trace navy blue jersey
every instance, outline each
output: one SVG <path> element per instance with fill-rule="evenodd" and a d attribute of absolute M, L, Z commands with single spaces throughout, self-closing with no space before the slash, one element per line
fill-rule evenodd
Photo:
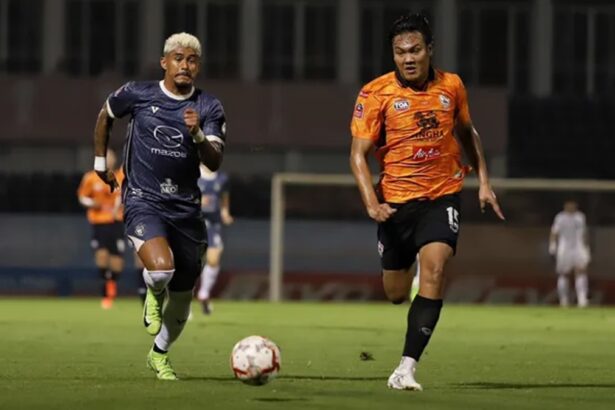
<path fill-rule="evenodd" d="M 222 172 L 216 172 L 209 175 L 201 176 L 198 181 L 198 185 L 202 195 L 202 200 L 201 207 L 203 214 L 208 221 L 216 223 L 221 222 L 221 201 L 223 194 L 229 190 L 228 183 L 228 177 L 226 173 Z"/>
<path fill-rule="evenodd" d="M 185 97 L 172 94 L 164 86 L 162 81 L 156 82 L 129 82 L 108 97 L 106 107 L 108 114 L 113 118 L 119 118 L 130 115 L 124 153 L 126 181 L 123 185 L 123 198 L 127 208 L 132 204 L 143 205 L 161 212 L 165 218 L 172 219 L 200 216 L 200 191 L 197 185 L 200 159 L 197 148 L 184 122 L 183 116 L 186 109 L 191 108 L 198 112 L 202 131 L 210 141 L 217 141 L 224 144 L 225 138 L 225 115 L 222 105 L 216 98 L 197 89 Z"/>

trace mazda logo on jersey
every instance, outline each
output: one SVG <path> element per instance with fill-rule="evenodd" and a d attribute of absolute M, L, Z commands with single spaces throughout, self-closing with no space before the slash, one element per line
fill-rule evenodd
<path fill-rule="evenodd" d="M 183 141 L 183 135 L 181 131 L 176 128 L 163 125 L 159 125 L 154 130 L 154 137 L 163 147 L 167 148 L 172 149 L 180 147 Z"/>

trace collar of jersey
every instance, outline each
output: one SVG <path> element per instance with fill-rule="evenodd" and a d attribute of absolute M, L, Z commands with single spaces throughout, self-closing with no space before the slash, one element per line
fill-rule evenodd
<path fill-rule="evenodd" d="M 173 93 L 166 88 L 164 84 L 164 80 L 159 81 L 159 85 L 163 93 L 170 98 L 174 99 L 175 100 L 182 101 L 190 98 L 193 94 L 195 90 L 195 87 L 193 86 L 190 92 L 186 95 L 178 95 Z"/>
<path fill-rule="evenodd" d="M 424 92 L 428 90 L 430 85 L 430 83 L 434 82 L 436 79 L 436 73 L 433 67 L 431 66 L 429 67 L 428 78 L 426 84 L 425 90 L 415 90 L 415 89 L 411 87 L 410 83 L 404 79 L 398 71 L 399 70 L 395 69 L 395 75 L 399 85 L 403 88 L 408 88 L 414 91 L 420 92 Z"/>

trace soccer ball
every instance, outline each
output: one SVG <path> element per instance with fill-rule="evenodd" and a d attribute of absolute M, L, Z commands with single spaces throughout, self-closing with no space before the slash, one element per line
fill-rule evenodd
<path fill-rule="evenodd" d="M 277 375 L 280 369 L 281 359 L 279 347 L 273 341 L 261 336 L 249 336 L 236 343 L 232 350 L 231 357 L 231 366 L 236 378 L 244 383 L 257 386 L 265 384 L 274 379 Z"/>

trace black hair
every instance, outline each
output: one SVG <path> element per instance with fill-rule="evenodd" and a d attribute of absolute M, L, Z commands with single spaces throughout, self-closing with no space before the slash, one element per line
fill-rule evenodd
<path fill-rule="evenodd" d="M 401 16 L 393 23 L 389 33 L 389 42 L 392 43 L 396 35 L 408 32 L 421 32 L 427 46 L 433 43 L 433 34 L 428 20 L 422 13 L 414 13 Z"/>

